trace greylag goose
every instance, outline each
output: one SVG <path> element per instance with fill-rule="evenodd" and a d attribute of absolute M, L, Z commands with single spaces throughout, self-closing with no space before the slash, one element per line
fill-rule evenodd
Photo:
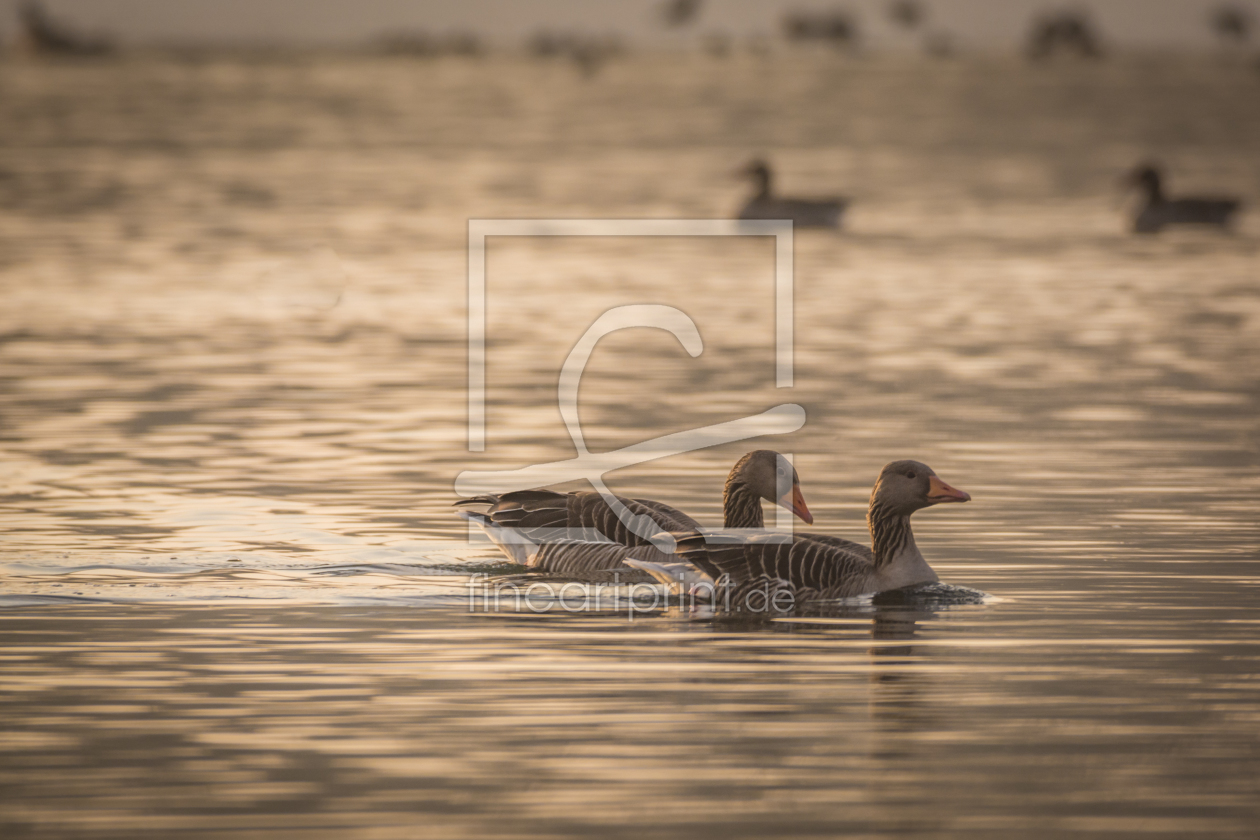
<path fill-rule="evenodd" d="M 754 180 L 756 191 L 739 213 L 739 220 L 791 220 L 795 227 L 814 227 L 837 228 L 848 203 L 847 199 L 801 199 L 776 197 L 773 193 L 773 177 L 769 166 L 765 161 L 755 160 L 739 173 Z"/>
<path fill-rule="evenodd" d="M 662 582 L 706 587 L 716 601 L 733 608 L 763 609 L 768 602 L 781 607 L 775 594 L 789 592 L 786 602 L 793 604 L 816 599 L 826 600 L 869 595 L 915 585 L 936 583 L 939 579 L 916 546 L 910 524 L 912 513 L 935 504 L 967 502 L 971 496 L 944 483 L 929 467 L 915 460 L 893 461 L 883 469 L 871 495 L 867 518 L 873 548 L 826 535 L 794 534 L 789 541 L 781 534 L 744 535 L 722 532 L 677 535 L 676 560 L 691 568 L 680 572 L 678 563 L 655 565 L 633 557 L 628 565 L 648 572 Z"/>
<path fill-rule="evenodd" d="M 1223 229 L 1228 227 L 1241 206 L 1241 201 L 1232 198 L 1208 197 L 1170 199 L 1164 195 L 1162 173 L 1158 167 L 1149 164 L 1138 167 L 1126 178 L 1127 183 L 1138 188 L 1144 195 L 1145 201 L 1133 219 L 1133 231 L 1139 233 L 1157 233 L 1167 226 L 1189 224 L 1215 226 Z"/>
<path fill-rule="evenodd" d="M 547 490 L 532 490 L 474 497 L 457 502 L 456 506 L 487 505 L 485 512 L 460 511 L 460 516 L 479 525 L 511 561 L 556 574 L 592 578 L 592 574 L 620 570 L 622 581 L 652 581 L 651 575 L 624 566 L 626 558 L 656 564 L 678 559 L 654 546 L 650 540 L 630 531 L 598 492 L 561 493 Z M 729 473 L 723 493 L 724 529 L 763 529 L 762 499 L 781 505 L 809 524 L 813 521 L 800 489 L 798 474 L 782 455 L 770 450 L 757 450 L 742 456 Z M 695 520 L 670 505 L 653 500 L 613 497 L 633 515 L 649 517 L 662 532 L 701 532 L 701 527 Z"/>

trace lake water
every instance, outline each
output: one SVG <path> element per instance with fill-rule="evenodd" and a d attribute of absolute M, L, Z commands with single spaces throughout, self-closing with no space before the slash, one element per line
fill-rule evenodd
<path fill-rule="evenodd" d="M 801 53 L 727 58 L 629 56 L 586 79 L 564 63 L 300 56 L 285 60 L 137 56 L 98 65 L 0 61 L 0 820 L 5 837 L 610 837 L 1255 838 L 1260 817 L 1260 212 L 1260 72 L 1220 60 L 1152 58 L 1032 67 L 1000 58 L 938 62 Z M 505 570 L 490 545 L 469 540 L 449 508 L 461 470 L 511 469 L 574 456 L 555 401 L 558 370 L 577 337 L 607 308 L 630 303 L 672 304 L 694 318 L 706 347 L 693 359 L 664 331 L 626 330 L 602 340 L 582 379 L 581 428 L 597 453 L 796 402 L 809 414 L 803 430 L 650 462 L 608 476 L 616 491 L 662 499 L 715 523 L 728 467 L 754 446 L 792 452 L 818 530 L 865 541 L 863 510 L 882 464 L 919 458 L 975 500 L 915 516 L 917 542 L 944 580 L 990 592 L 988 604 L 928 611 L 856 604 L 829 617 L 748 623 L 681 611 L 469 611 L 470 575 Z M 732 173 L 756 155 L 772 160 L 783 193 L 853 197 L 845 231 L 795 234 L 795 387 L 775 388 L 773 244 L 766 238 L 493 238 L 487 250 L 487 448 L 468 452 L 465 318 L 469 218 L 726 218 L 748 191 Z M 1146 157 L 1166 162 L 1173 192 L 1238 193 L 1254 206 L 1234 233 L 1128 234 L 1121 175 Z"/>

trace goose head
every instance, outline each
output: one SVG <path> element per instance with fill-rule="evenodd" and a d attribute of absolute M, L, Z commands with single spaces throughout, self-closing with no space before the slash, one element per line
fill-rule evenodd
<path fill-rule="evenodd" d="M 938 504 L 967 502 L 971 498 L 968 493 L 954 488 L 939 478 L 932 469 L 925 464 L 910 459 L 891 463 L 884 467 L 872 493 L 871 508 L 886 511 L 891 515 L 908 516 L 921 509 Z"/>
<path fill-rule="evenodd" d="M 1126 177 L 1124 182 L 1127 186 L 1138 189 L 1154 200 L 1162 197 L 1162 174 L 1160 169 L 1156 164 L 1147 163 L 1137 167 Z"/>
<path fill-rule="evenodd" d="M 772 450 L 758 450 L 746 454 L 733 469 L 728 484 L 742 484 L 758 497 L 783 507 L 788 510 L 808 524 L 812 524 L 813 519 L 802 495 L 797 472 L 784 456 Z"/>
<path fill-rule="evenodd" d="M 737 175 L 750 179 L 755 183 L 759 195 L 768 196 L 771 190 L 772 173 L 767 162 L 761 159 L 755 159 L 746 166 L 737 171 Z"/>

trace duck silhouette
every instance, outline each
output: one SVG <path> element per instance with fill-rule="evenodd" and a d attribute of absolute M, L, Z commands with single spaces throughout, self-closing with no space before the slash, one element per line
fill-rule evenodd
<path fill-rule="evenodd" d="M 1162 170 L 1154 164 L 1143 164 L 1132 171 L 1125 180 L 1126 184 L 1141 191 L 1145 201 L 1133 218 L 1133 230 L 1137 233 L 1156 233 L 1171 225 L 1204 225 L 1227 229 L 1241 207 L 1241 201 L 1235 198 L 1205 197 L 1169 198 L 1164 194 Z"/>
<path fill-rule="evenodd" d="M 806 199 L 778 197 L 773 194 L 773 174 L 768 164 L 763 160 L 757 159 L 739 171 L 740 175 L 752 179 L 756 191 L 739 212 L 739 220 L 791 220 L 796 227 L 834 228 L 839 227 L 842 216 L 849 202 L 843 198 L 817 199 Z"/>

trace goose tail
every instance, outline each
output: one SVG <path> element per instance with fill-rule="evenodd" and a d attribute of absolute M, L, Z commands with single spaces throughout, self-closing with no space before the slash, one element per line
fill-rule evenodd
<path fill-rule="evenodd" d="M 624 561 L 626 565 L 645 572 L 657 581 L 669 587 L 673 592 L 711 598 L 717 587 L 716 577 L 711 573 L 717 570 L 707 561 L 704 536 L 699 532 L 675 532 L 670 534 L 675 543 L 674 562 L 651 561 L 638 558 L 628 558 Z"/>
<path fill-rule="evenodd" d="M 709 536 L 699 531 L 685 533 L 672 533 L 676 543 L 675 554 L 680 561 L 693 567 L 705 575 L 710 586 L 724 577 L 725 571 L 712 561 L 709 549 Z"/>
<path fill-rule="evenodd" d="M 528 566 L 533 565 L 538 549 L 538 544 L 530 540 L 515 530 L 497 525 L 486 514 L 463 510 L 456 512 L 459 517 L 478 525 L 493 543 L 513 562 Z"/>
<path fill-rule="evenodd" d="M 459 507 L 479 505 L 487 505 L 492 506 L 496 505 L 501 501 L 500 496 L 491 494 L 485 494 L 457 500 L 451 505 L 454 507 Z"/>
<path fill-rule="evenodd" d="M 644 571 L 660 583 L 670 586 L 681 585 L 682 591 L 688 591 L 695 586 L 702 585 L 713 586 L 713 581 L 705 572 L 686 562 L 670 563 L 661 563 L 627 558 L 623 562 L 628 566 Z"/>

